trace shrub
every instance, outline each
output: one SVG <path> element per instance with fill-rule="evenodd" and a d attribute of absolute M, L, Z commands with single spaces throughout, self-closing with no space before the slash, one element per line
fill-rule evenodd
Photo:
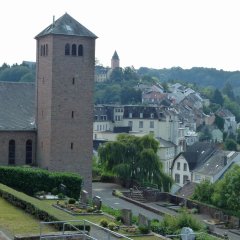
<path fill-rule="evenodd" d="M 64 197 L 65 197 L 63 193 L 59 193 L 58 196 L 59 199 L 64 199 Z"/>
<path fill-rule="evenodd" d="M 140 233 L 144 234 L 148 234 L 150 231 L 150 229 L 146 226 L 141 225 L 137 228 L 139 228 Z"/>
<path fill-rule="evenodd" d="M 116 221 L 119 222 L 123 223 L 123 217 L 121 216 L 116 216 Z"/>
<path fill-rule="evenodd" d="M 64 184 L 66 186 L 66 190 L 65 195 L 74 198 L 78 198 L 80 193 L 81 189 L 82 178 L 77 174 L 72 173 L 56 172 L 51 172 L 38 168 L 32 168 L 30 167 L 26 168 L 22 167 L 18 167 L 0 166 L 0 182 L 3 184 L 25 193 L 31 196 L 33 196 L 36 192 L 40 191 L 51 192 L 52 189 L 60 186 L 60 184 Z"/>
<path fill-rule="evenodd" d="M 52 189 L 51 192 L 52 195 L 58 195 L 59 192 L 57 187 L 56 187 Z"/>
<path fill-rule="evenodd" d="M 74 198 L 70 198 L 68 201 L 69 204 L 75 204 L 76 202 L 76 200 Z"/>
<path fill-rule="evenodd" d="M 88 209 L 87 207 L 87 212 L 91 213 L 92 211 L 93 213 L 94 209 L 93 207 L 89 207 Z"/>
<path fill-rule="evenodd" d="M 117 226 L 114 222 L 110 222 L 108 225 L 108 227 L 111 231 L 115 230 L 116 226 Z"/>
<path fill-rule="evenodd" d="M 104 228 L 108 227 L 108 223 L 107 219 L 104 218 L 100 220 L 100 226 L 104 227 Z"/>
<path fill-rule="evenodd" d="M 100 181 L 102 182 L 106 182 L 113 183 L 115 182 L 115 176 L 109 173 L 102 173 Z"/>
<path fill-rule="evenodd" d="M 198 209 L 196 208 L 192 208 L 191 211 L 192 214 L 197 214 L 198 213 Z"/>

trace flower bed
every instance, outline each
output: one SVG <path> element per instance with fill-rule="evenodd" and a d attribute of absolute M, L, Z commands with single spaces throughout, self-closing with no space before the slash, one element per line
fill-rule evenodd
<path fill-rule="evenodd" d="M 56 203 L 58 204 L 53 204 L 54 207 L 61 210 L 74 216 L 79 215 L 103 215 L 102 211 L 101 210 L 97 210 L 92 207 L 82 208 L 80 207 L 76 204 L 62 204 Z"/>

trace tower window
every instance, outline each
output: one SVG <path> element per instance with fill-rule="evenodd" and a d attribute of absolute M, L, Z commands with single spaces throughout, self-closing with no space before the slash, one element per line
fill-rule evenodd
<path fill-rule="evenodd" d="M 48 56 L 48 44 L 46 44 L 46 56 Z"/>
<path fill-rule="evenodd" d="M 65 46 L 65 55 L 70 55 L 70 44 L 68 42 Z"/>
<path fill-rule="evenodd" d="M 75 83 L 75 78 L 73 76 L 72 81 L 73 86 Z"/>
<path fill-rule="evenodd" d="M 32 140 L 27 140 L 26 143 L 26 164 L 31 164 L 32 162 Z"/>
<path fill-rule="evenodd" d="M 76 44 L 72 44 L 72 56 L 76 56 Z"/>
<path fill-rule="evenodd" d="M 78 56 L 83 56 L 83 45 L 79 45 L 78 48 Z"/>
<path fill-rule="evenodd" d="M 43 46 L 41 44 L 40 51 L 40 56 L 44 55 L 43 54 Z"/>
<path fill-rule="evenodd" d="M 73 149 L 73 142 L 71 142 L 71 149 Z"/>
<path fill-rule="evenodd" d="M 11 164 L 15 164 L 15 140 L 10 140 L 9 142 L 9 146 L 8 159 L 8 163 Z"/>
<path fill-rule="evenodd" d="M 44 46 L 43 44 L 43 56 L 47 55 L 46 54 L 45 44 Z"/>
<path fill-rule="evenodd" d="M 72 118 L 74 118 L 74 112 L 73 110 L 71 114 Z"/>

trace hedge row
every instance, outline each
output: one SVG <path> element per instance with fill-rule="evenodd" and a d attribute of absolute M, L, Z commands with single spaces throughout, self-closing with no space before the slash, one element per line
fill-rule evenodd
<path fill-rule="evenodd" d="M 24 210 L 25 212 L 30 214 L 42 221 L 48 222 L 55 221 L 59 221 L 74 220 L 74 218 L 65 213 L 51 207 L 47 205 L 42 201 L 32 197 L 28 196 L 21 192 L 19 192 L 4 185 L 0 184 L 0 196 L 9 202 L 13 205 Z M 61 230 L 63 225 L 59 223 L 56 223 L 54 227 L 59 230 Z M 74 225 L 80 229 L 82 229 L 85 227 L 81 224 L 76 224 Z M 90 226 L 86 224 L 85 229 L 85 230 L 90 231 Z"/>
<path fill-rule="evenodd" d="M 81 192 L 82 179 L 80 175 L 72 173 L 56 172 L 49 172 L 49 171 L 37 168 L 23 167 L 8 167 L 0 166 L 0 182 L 3 184 L 13 188 L 19 191 L 21 191 L 31 196 L 40 191 L 51 192 L 54 187 L 59 189 L 61 184 L 65 184 L 66 188 L 65 194 L 69 197 L 77 199 L 79 198 L 80 190 Z"/>

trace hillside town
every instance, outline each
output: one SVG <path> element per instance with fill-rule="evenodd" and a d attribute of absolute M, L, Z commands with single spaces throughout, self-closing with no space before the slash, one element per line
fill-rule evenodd
<path fill-rule="evenodd" d="M 36 35 L 36 62 L 27 61 L 11 66 L 5 63 L 0 68 L 0 139 L 1 143 L 0 156 L 0 239 L 6 240 L 47 239 L 116 239 L 120 238 L 132 240 L 138 238 L 149 240 L 177 238 L 213 240 L 218 239 L 238 239 L 240 235 L 240 203 L 239 199 L 240 157 L 239 147 L 240 141 L 240 107 L 238 101 L 240 97 L 228 81 L 221 90 L 208 86 L 204 88 L 178 78 L 163 80 L 166 76 L 155 69 L 141 68 L 137 70 L 133 67 L 121 68 L 120 59 L 116 49 L 113 53 L 110 67 L 103 67 L 95 57 L 95 42 L 98 37 L 66 12 Z M 173 73 L 183 70 L 175 67 Z"/>
<path fill-rule="evenodd" d="M 237 137 L 239 125 L 233 113 L 226 108 L 219 108 L 216 112 L 204 113 L 204 107 L 210 106 L 210 100 L 202 97 L 200 93 L 191 88 L 185 86 L 180 83 L 169 84 L 167 93 L 160 83 L 150 85 L 138 84 L 135 88 L 141 91 L 142 95 L 141 104 L 134 104 L 126 105 L 116 104 L 95 104 L 94 108 L 93 139 L 94 150 L 97 151 L 99 145 L 111 141 L 115 141 L 120 132 L 136 136 L 142 136 L 150 134 L 159 142 L 158 156 L 163 163 L 164 172 L 173 178 L 177 187 L 172 191 L 176 194 L 182 187 L 191 183 L 199 183 L 203 180 L 208 180 L 213 183 L 220 179 L 228 170 L 232 165 L 240 163 L 240 155 L 237 150 L 227 150 L 223 148 L 224 134 L 227 136 L 231 135 Z M 120 60 L 116 50 L 112 57 L 111 63 L 111 68 L 101 68 L 105 70 L 105 78 L 102 71 L 95 73 L 95 82 L 109 81 L 109 75 L 116 67 L 120 68 Z M 223 122 L 223 127 L 221 130 L 215 119 L 221 118 Z M 192 192 L 195 189 L 191 187 Z"/>

